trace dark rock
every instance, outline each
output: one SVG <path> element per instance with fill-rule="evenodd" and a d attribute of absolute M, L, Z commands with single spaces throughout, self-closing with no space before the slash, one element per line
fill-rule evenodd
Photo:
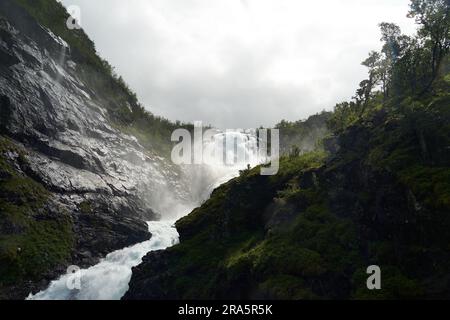
<path fill-rule="evenodd" d="M 142 264 L 132 269 L 133 275 L 129 285 L 134 289 L 128 291 L 122 298 L 122 300 L 156 300 L 179 299 L 175 292 L 171 292 L 164 284 L 166 278 L 170 278 L 170 276 L 167 272 L 169 264 L 169 259 L 168 261 L 169 253 L 166 251 L 154 251 L 156 252 L 151 252 L 144 257 Z"/>

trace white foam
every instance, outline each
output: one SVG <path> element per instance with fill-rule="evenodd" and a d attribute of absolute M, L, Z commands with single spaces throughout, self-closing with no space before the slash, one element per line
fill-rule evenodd
<path fill-rule="evenodd" d="M 50 286 L 45 290 L 40 292 L 35 295 L 31 295 L 26 299 L 31 300 L 117 300 L 121 298 L 128 289 L 128 285 L 131 278 L 131 268 L 141 263 L 142 259 L 148 252 L 167 248 L 178 243 L 179 236 L 174 226 L 173 222 L 162 221 L 158 222 L 148 222 L 149 230 L 152 234 L 152 239 L 121 250 L 116 251 L 110 254 L 98 264 L 89 268 L 80 271 L 81 281 L 81 290 L 70 290 L 67 285 L 68 279 L 74 275 L 65 275 L 57 280 L 51 282 Z"/>
<path fill-rule="evenodd" d="M 178 243 L 179 237 L 173 221 L 191 212 L 195 205 L 189 206 L 177 203 L 170 202 L 171 215 L 164 211 L 165 218 L 171 216 L 172 221 L 148 222 L 149 230 L 152 234 L 152 238 L 148 241 L 111 253 L 97 265 L 79 271 L 81 290 L 72 290 L 68 288 L 67 284 L 74 275 L 63 275 L 58 280 L 52 281 L 48 288 L 34 295 L 30 294 L 27 299 L 34 300 L 118 300 L 126 293 L 132 273 L 132 267 L 139 265 L 146 254 L 151 251 L 166 249 Z M 212 191 L 218 186 L 239 175 L 239 171 L 249 166 L 254 166 L 258 164 L 257 144 L 258 143 L 255 135 L 235 131 L 233 132 L 219 133 L 215 136 L 213 141 L 205 143 L 204 147 L 206 155 L 211 157 L 208 164 L 199 168 L 201 176 L 208 175 L 207 179 L 199 179 L 200 186 L 195 187 L 194 172 L 191 173 L 192 192 L 200 192 L 204 193 L 198 198 L 200 202 L 207 199 Z M 234 159 L 234 150 L 244 156 L 231 165 L 224 163 L 223 158 Z M 224 140 L 229 138 L 236 139 L 237 145 L 230 148 L 227 144 L 224 149 Z"/>

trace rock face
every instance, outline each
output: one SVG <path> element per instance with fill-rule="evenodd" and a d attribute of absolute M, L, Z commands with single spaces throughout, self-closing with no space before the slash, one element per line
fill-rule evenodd
<path fill-rule="evenodd" d="M 450 256 L 448 252 L 450 220 L 449 214 L 450 166 L 448 154 L 449 108 L 450 99 L 448 95 L 436 99 L 425 112 L 400 117 L 382 112 L 374 115 L 374 121 L 352 125 L 326 143 L 332 152 L 326 156 L 319 152 L 280 159 L 280 174 L 270 177 L 259 176 L 257 168 L 217 188 L 210 199 L 176 224 L 181 243 L 162 252 L 149 252 L 141 265 L 134 268 L 128 291 L 122 299 L 290 299 L 294 300 L 315 299 L 448 299 L 450 295 Z M 378 265 L 382 271 L 382 290 L 368 290 L 366 269 L 372 265 Z M 426 142 L 422 143 L 416 128 L 422 128 Z M 414 118 L 416 126 L 410 126 Z"/>
<path fill-rule="evenodd" d="M 145 220 L 159 219 L 158 211 L 163 210 L 159 202 L 162 195 L 167 197 L 168 189 L 173 199 L 185 199 L 186 195 L 176 169 L 156 153 L 144 148 L 135 137 L 124 133 L 110 121 L 107 110 L 108 102 L 101 98 L 94 88 L 88 86 L 80 76 L 81 69 L 77 66 L 69 45 L 50 31 L 40 25 L 12 0 L 0 2 L 0 134 L 7 136 L 18 146 L 25 151 L 26 165 L 17 170 L 44 186 L 50 192 L 52 200 L 59 209 L 70 213 L 75 239 L 72 257 L 70 263 L 82 266 L 90 265 L 109 252 L 150 238 Z"/>
<path fill-rule="evenodd" d="M 125 294 L 122 300 L 157 300 L 180 299 L 180 296 L 176 294 L 166 287 L 166 284 L 170 282 L 176 275 L 169 271 L 170 269 L 170 253 L 167 251 L 162 250 L 148 253 L 143 259 L 143 263 L 134 268 L 130 290 Z"/>

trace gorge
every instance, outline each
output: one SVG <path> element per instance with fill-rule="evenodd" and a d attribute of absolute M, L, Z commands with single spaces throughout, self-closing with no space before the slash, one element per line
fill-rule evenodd
<path fill-rule="evenodd" d="M 449 1 L 412 1 L 410 17 L 420 16 L 417 35 L 406 36 L 393 24 L 381 24 L 383 48 L 381 52 L 372 52 L 363 64 L 368 70 L 369 79 L 363 80 L 351 101 L 338 103 L 332 112 L 321 112 L 304 120 L 279 122 L 274 129 L 279 130 L 280 154 L 276 175 L 260 174 L 270 165 L 259 158 L 260 140 L 251 132 L 217 130 L 200 145 L 208 164 L 187 161 L 176 162 L 171 159 L 177 139 L 171 139 L 176 129 L 193 136 L 198 128 L 192 123 L 173 122 L 150 113 L 108 62 L 99 57 L 94 44 L 82 29 L 67 29 L 68 14 L 64 6 L 56 0 L 0 0 L 0 300 L 151 300 L 242 299 L 271 300 L 450 299 L 450 108 Z M 368 290 L 366 283 L 368 266 L 378 266 L 382 272 L 382 290 Z M 74 278 L 80 281 L 79 289 L 68 285 Z M 76 266 L 78 271 L 67 274 L 68 266 Z M 438 28 L 439 32 L 429 32 L 429 25 Z M 219 149 L 219 157 L 210 156 Z"/>
<path fill-rule="evenodd" d="M 83 270 L 61 276 L 58 280 L 52 281 L 47 289 L 30 296 L 26 299 L 34 300 L 118 300 L 126 293 L 131 276 L 131 269 L 141 263 L 143 258 L 148 252 L 162 250 L 179 243 L 179 237 L 174 225 L 176 220 L 190 213 L 194 207 L 182 212 L 172 212 L 162 213 L 160 221 L 148 221 L 151 239 L 123 249 L 110 253 L 96 265 Z M 204 146 L 205 154 L 211 154 L 215 148 L 214 144 L 221 145 L 228 139 L 235 141 L 236 135 L 243 135 L 237 140 L 243 142 L 236 145 L 228 144 L 229 149 L 225 154 L 233 153 L 235 148 L 240 149 L 239 153 L 245 154 L 243 161 L 227 165 L 220 159 L 210 159 L 207 165 L 203 165 L 194 170 L 201 176 L 201 181 L 191 181 L 192 191 L 200 190 L 201 194 L 192 197 L 206 200 L 214 189 L 225 182 L 239 176 L 239 171 L 244 169 L 251 165 L 256 165 L 257 150 L 252 142 L 255 138 L 246 134 L 235 132 L 222 133 L 218 132 L 211 142 L 206 142 Z M 80 279 L 79 287 L 74 289 L 69 284 L 74 279 Z M 172 208 L 177 208 L 177 204 L 172 203 Z M 193 205 L 200 206 L 201 202 Z M 200 183 L 198 188 L 193 187 Z M 194 174 L 190 173 L 192 178 Z"/>

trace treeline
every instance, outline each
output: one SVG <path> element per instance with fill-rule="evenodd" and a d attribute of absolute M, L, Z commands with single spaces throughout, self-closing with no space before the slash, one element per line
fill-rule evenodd
<path fill-rule="evenodd" d="M 361 82 L 352 101 L 339 103 L 335 107 L 333 116 L 329 122 L 330 129 L 336 133 L 341 132 L 350 125 L 363 120 L 382 108 L 399 108 L 400 102 L 407 98 L 413 101 L 426 99 L 433 96 L 448 92 L 448 84 L 442 76 L 448 74 L 450 66 L 448 55 L 450 47 L 450 0 L 412 0 L 408 14 L 418 25 L 417 35 L 409 36 L 402 34 L 400 27 L 392 23 L 380 23 L 383 46 L 381 52 L 371 51 L 368 58 L 361 63 L 368 68 L 368 78 Z"/>
<path fill-rule="evenodd" d="M 321 140 L 330 133 L 327 127 L 327 123 L 332 116 L 331 112 L 322 111 L 323 112 L 310 116 L 309 119 L 292 122 L 284 120 L 276 124 L 275 128 L 280 130 L 280 153 L 283 155 L 289 155 L 294 157 L 311 151 L 320 148 Z"/>

